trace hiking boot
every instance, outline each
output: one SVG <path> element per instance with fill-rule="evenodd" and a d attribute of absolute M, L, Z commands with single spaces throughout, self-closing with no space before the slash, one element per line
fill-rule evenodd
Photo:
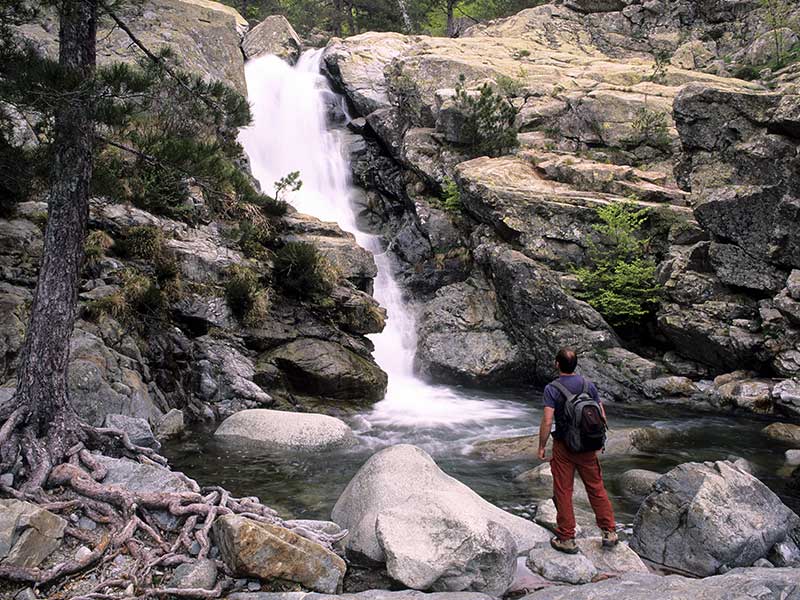
<path fill-rule="evenodd" d="M 557 537 L 553 537 L 550 542 L 551 547 L 560 552 L 568 554 L 577 554 L 579 550 L 574 539 L 573 538 L 567 539 L 561 539 Z"/>
<path fill-rule="evenodd" d="M 613 530 L 602 530 L 602 547 L 613 547 L 617 545 L 619 541 L 618 534 Z"/>

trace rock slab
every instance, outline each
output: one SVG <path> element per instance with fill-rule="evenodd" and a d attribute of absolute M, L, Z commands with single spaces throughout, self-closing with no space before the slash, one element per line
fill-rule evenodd
<path fill-rule="evenodd" d="M 346 569 L 344 561 L 334 553 L 320 545 L 278 526 L 254 521 L 237 515 L 226 515 L 214 522 L 213 531 L 222 558 L 235 574 L 242 577 L 255 577 L 265 580 L 281 579 L 298 583 L 309 589 L 322 593 L 335 594 L 340 590 Z"/>
<path fill-rule="evenodd" d="M 792 531 L 800 525 L 800 518 L 780 501 L 777 496 L 756 478 L 727 461 L 711 463 L 687 463 L 674 468 L 658 480 L 636 515 L 631 546 L 640 556 L 656 563 L 702 577 L 716 574 L 723 568 L 750 566 L 758 559 L 766 557 L 774 545 L 787 539 Z"/>
<path fill-rule="evenodd" d="M 215 437 L 269 446 L 277 449 L 317 451 L 350 446 L 356 442 L 353 433 L 349 426 L 339 419 L 324 415 L 260 409 L 252 409 L 238 412 L 226 419 L 215 432 Z"/>

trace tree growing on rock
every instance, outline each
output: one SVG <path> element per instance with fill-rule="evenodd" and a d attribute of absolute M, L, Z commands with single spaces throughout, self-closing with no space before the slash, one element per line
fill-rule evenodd
<path fill-rule="evenodd" d="M 575 269 L 582 290 L 576 296 L 585 300 L 615 326 L 632 326 L 640 323 L 657 308 L 660 300 L 661 290 L 655 278 L 656 264 L 647 254 L 648 239 L 642 235 L 642 228 L 648 217 L 648 210 L 640 208 L 630 201 L 604 204 L 596 209 L 600 222 L 593 228 L 599 240 L 590 239 L 588 243 L 588 265 Z"/>
<path fill-rule="evenodd" d="M 209 553 L 208 532 L 217 516 L 243 512 L 258 520 L 282 525 L 275 513 L 255 499 L 237 499 L 221 488 L 202 490 L 192 482 L 190 493 L 143 493 L 102 484 L 107 470 L 91 451 L 164 465 L 167 461 L 151 449 L 134 445 L 124 431 L 90 426 L 82 421 L 70 403 L 67 381 L 70 339 L 77 314 L 77 292 L 84 259 L 90 196 L 99 172 L 116 165 L 123 177 L 134 178 L 142 174 L 133 165 L 158 173 L 180 174 L 180 186 L 192 179 L 221 204 L 220 210 L 231 210 L 237 201 L 258 198 L 244 174 L 234 169 L 237 149 L 234 132 L 250 118 L 245 100 L 224 86 L 186 75 L 170 63 L 167 53 L 155 54 L 145 48 L 107 0 L 74 0 L 52 3 L 59 16 L 59 60 L 48 59 L 16 34 L 14 26 L 35 17 L 26 0 L 0 0 L 0 95 L 3 153 L 23 162 L 28 153 L 7 132 L 14 119 L 9 113 L 37 119 L 37 154 L 49 162 L 48 209 L 43 255 L 24 344 L 18 359 L 16 394 L 0 408 L 0 473 L 12 475 L 13 484 L 0 484 L 0 494 L 45 505 L 49 510 L 84 511 L 106 525 L 109 535 L 101 537 L 67 527 L 67 534 L 95 547 L 87 555 L 43 569 L 0 564 L 0 579 L 46 585 L 108 559 L 125 546 L 138 559 L 129 581 L 99 581 L 93 593 L 134 582 L 142 596 L 152 596 L 153 571 L 188 561 L 190 545 L 199 543 L 201 559 Z M 114 21 L 141 50 L 148 66 L 139 68 L 118 64 L 98 68 L 96 61 L 98 21 L 104 16 Z M 148 511 L 165 511 L 179 519 L 178 531 L 161 529 Z M 184 597 L 220 597 L 223 589 L 175 592 Z M 103 153 L 111 148 L 127 157 L 117 163 Z M 304 534 L 330 546 L 333 538 Z M 172 124 L 160 120 L 165 114 Z"/>
<path fill-rule="evenodd" d="M 485 82 L 476 93 L 466 89 L 466 78 L 461 75 L 455 89 L 455 104 L 464 117 L 464 126 L 463 137 L 471 141 L 471 147 L 477 155 L 498 156 L 516 148 L 518 144 L 518 131 L 516 120 L 519 112 L 512 99 L 522 93 L 520 87 L 514 80 L 503 78 L 498 82 L 498 92 Z"/>

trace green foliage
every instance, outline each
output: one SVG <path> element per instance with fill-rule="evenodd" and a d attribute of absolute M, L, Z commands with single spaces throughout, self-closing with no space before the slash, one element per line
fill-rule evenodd
<path fill-rule="evenodd" d="M 619 202 L 598 207 L 597 213 L 601 221 L 594 229 L 601 242 L 589 241 L 588 252 L 590 266 L 577 268 L 575 271 L 582 289 L 577 295 L 596 309 L 614 326 L 636 325 L 653 313 L 657 307 L 661 296 L 661 289 L 655 279 L 656 264 L 645 251 L 650 240 L 642 237 L 642 227 L 648 216 L 648 209 L 640 209 L 631 202 Z"/>
<path fill-rule="evenodd" d="M 779 69 L 787 65 L 790 48 L 782 30 L 792 28 L 796 29 L 798 25 L 797 21 L 793 17 L 798 7 L 796 0 L 758 0 L 764 16 L 764 20 L 770 28 L 775 46 L 775 61 L 774 68 Z"/>
<path fill-rule="evenodd" d="M 257 273 L 246 266 L 236 265 L 229 269 L 225 286 L 225 295 L 227 304 L 236 317 L 246 325 L 255 326 L 265 318 L 269 310 L 269 299 L 268 292 L 263 286 Z"/>
<path fill-rule="evenodd" d="M 92 230 L 87 236 L 84 243 L 84 248 L 85 260 L 89 263 L 95 262 L 104 256 L 114 245 L 114 241 L 112 237 L 102 230 Z"/>
<path fill-rule="evenodd" d="M 740 65 L 735 68 L 733 72 L 733 77 L 747 81 L 757 81 L 760 77 L 760 69 L 754 66 L 750 65 Z"/>
<path fill-rule="evenodd" d="M 465 88 L 465 78 L 462 74 L 457 85 L 455 103 L 464 116 L 464 138 L 472 140 L 471 147 L 475 153 L 481 155 L 496 156 L 501 155 L 517 147 L 518 143 L 518 130 L 515 123 L 518 111 L 514 106 L 510 97 L 497 94 L 489 84 L 483 84 L 477 94 L 471 93 Z M 511 85 L 506 82 L 507 87 Z"/>
<path fill-rule="evenodd" d="M 662 51 L 656 51 L 654 54 L 654 64 L 652 74 L 647 78 L 653 82 L 663 84 L 666 82 L 671 58 L 668 52 Z"/>
<path fill-rule="evenodd" d="M 87 318 L 98 320 L 103 315 L 108 315 L 122 322 L 135 326 L 141 325 L 142 319 L 163 319 L 167 311 L 170 294 L 160 287 L 157 282 L 145 275 L 133 269 L 127 269 L 121 273 L 121 289 L 114 294 L 89 302 L 86 307 Z"/>
<path fill-rule="evenodd" d="M 154 261 L 164 253 L 164 238 L 163 233 L 160 228 L 152 225 L 144 225 L 130 227 L 123 232 L 120 239 L 116 244 L 116 250 L 121 256 L 132 258 Z"/>
<path fill-rule="evenodd" d="M 238 225 L 235 235 L 239 246 L 247 257 L 257 259 L 262 259 L 266 257 L 270 246 L 275 242 L 275 238 L 274 231 L 270 225 L 266 223 L 256 223 L 246 220 L 242 220 Z"/>
<path fill-rule="evenodd" d="M 274 185 L 275 190 L 274 195 L 274 200 L 278 202 L 282 201 L 281 196 L 285 190 L 291 191 L 297 191 L 302 188 L 303 183 L 300 177 L 300 171 L 294 171 L 278 180 Z"/>
<path fill-rule="evenodd" d="M 314 245 L 301 242 L 289 242 L 276 252 L 274 264 L 274 272 L 277 283 L 289 294 L 303 298 L 312 298 L 326 295 L 330 292 L 335 281 L 335 274 L 331 265 L 319 252 Z"/>
<path fill-rule="evenodd" d="M 462 206 L 460 189 L 454 180 L 449 178 L 444 181 L 442 200 L 444 208 L 448 213 L 456 215 L 462 213 Z"/>
<path fill-rule="evenodd" d="M 663 111 L 655 111 L 644 107 L 638 110 L 632 125 L 634 132 L 634 136 L 629 142 L 633 146 L 646 145 L 665 151 L 669 149 L 671 145 L 669 133 L 669 115 Z"/>

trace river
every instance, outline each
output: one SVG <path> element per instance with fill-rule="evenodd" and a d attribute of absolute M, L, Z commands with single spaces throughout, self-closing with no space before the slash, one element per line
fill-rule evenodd
<path fill-rule="evenodd" d="M 380 238 L 358 230 L 352 202 L 357 191 L 351 182 L 344 130 L 328 125 L 329 106 L 338 106 L 346 112 L 343 100 L 333 92 L 320 72 L 321 51 L 307 51 L 293 68 L 274 56 L 261 57 L 246 64 L 248 92 L 254 116 L 254 125 L 241 131 L 240 139 L 251 161 L 252 171 L 268 194 L 275 182 L 292 171 L 299 171 L 303 188 L 286 197 L 298 210 L 327 221 L 335 221 L 374 254 L 378 270 L 373 295 L 389 313 L 384 332 L 370 336 L 375 345 L 375 359 L 389 377 L 386 397 L 369 411 L 343 417 L 357 433 L 358 444 L 354 449 L 321 455 L 286 455 L 228 446 L 213 439 L 212 431 L 196 430 L 190 439 L 169 444 L 165 449 L 173 465 L 204 484 L 218 483 L 241 495 L 256 495 L 287 517 L 327 519 L 338 496 L 363 462 L 378 449 L 399 443 L 415 444 L 428 451 L 442 468 L 492 502 L 521 516 L 532 516 L 536 503 L 551 496 L 549 490 L 533 490 L 513 480 L 516 475 L 534 465 L 525 461 L 487 461 L 476 456 L 471 449 L 478 441 L 535 433 L 540 414 L 541 390 L 477 391 L 427 383 L 414 375 L 413 362 L 416 343 L 414 318 L 394 277 L 392 257 L 384 252 Z M 682 433 L 655 455 L 607 456 L 602 461 L 619 522 L 630 524 L 637 507 L 624 499 L 616 483 L 618 475 L 631 467 L 664 471 L 683 462 L 744 457 L 752 462 L 758 476 L 797 510 L 800 502 L 784 488 L 782 450 L 766 442 L 760 431 L 766 423 L 752 417 L 700 416 L 676 409 L 610 406 L 610 427 L 652 426 L 674 428 Z"/>

